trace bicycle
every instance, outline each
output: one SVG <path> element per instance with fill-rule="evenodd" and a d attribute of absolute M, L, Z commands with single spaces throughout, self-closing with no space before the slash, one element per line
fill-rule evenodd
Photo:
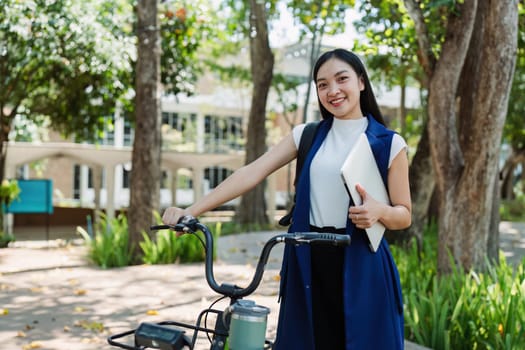
<path fill-rule="evenodd" d="M 110 345 L 124 349 L 133 350 L 158 349 L 165 350 L 175 350 L 194 349 L 199 332 L 205 332 L 210 342 L 210 350 L 222 350 L 271 349 L 273 345 L 272 341 L 265 339 L 266 327 L 266 321 L 269 309 L 263 306 L 257 305 L 252 301 L 243 299 L 253 293 L 260 284 L 272 248 L 279 243 L 299 245 L 304 244 L 326 244 L 340 246 L 350 245 L 350 236 L 328 233 L 286 233 L 275 235 L 266 242 L 262 249 L 253 278 L 246 288 L 227 283 L 218 284 L 213 273 L 213 235 L 207 226 L 201 223 L 195 217 L 187 216 L 182 218 L 176 225 L 155 225 L 150 227 L 151 230 L 169 229 L 178 232 L 193 234 L 202 232 L 204 241 L 198 236 L 205 248 L 205 277 L 210 288 L 221 296 L 207 308 L 200 312 L 195 323 L 191 324 L 174 321 L 164 321 L 156 323 L 143 322 L 135 329 L 109 336 L 107 340 Z M 229 298 L 229 306 L 224 310 L 213 309 L 213 304 L 225 298 Z M 206 327 L 209 314 L 215 314 L 215 324 L 213 328 Z M 186 330 L 191 330 L 193 334 L 190 339 L 186 334 Z M 128 339 L 128 343 L 121 342 L 122 337 Z M 133 344 L 129 344 L 132 335 L 134 339 Z"/>

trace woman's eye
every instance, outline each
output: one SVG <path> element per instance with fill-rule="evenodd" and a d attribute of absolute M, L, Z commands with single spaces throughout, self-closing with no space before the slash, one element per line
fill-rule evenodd
<path fill-rule="evenodd" d="M 344 81 L 348 80 L 348 77 L 346 76 L 342 76 L 338 78 L 339 83 L 340 82 L 344 82 Z"/>
<path fill-rule="evenodd" d="M 318 89 L 321 89 L 325 87 L 327 85 L 325 83 L 321 83 L 317 85 Z"/>

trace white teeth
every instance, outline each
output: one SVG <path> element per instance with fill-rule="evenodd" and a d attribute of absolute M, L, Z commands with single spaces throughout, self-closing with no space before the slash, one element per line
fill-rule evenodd
<path fill-rule="evenodd" d="M 329 103 L 336 104 L 341 102 L 345 99 L 344 98 L 340 98 L 338 99 L 333 100 Z"/>

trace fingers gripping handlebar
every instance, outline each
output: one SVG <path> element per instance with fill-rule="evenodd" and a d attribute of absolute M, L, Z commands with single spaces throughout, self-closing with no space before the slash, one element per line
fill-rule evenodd
<path fill-rule="evenodd" d="M 184 216 L 178 219 L 177 224 L 173 225 L 166 224 L 162 225 L 156 225 L 150 226 L 150 230 L 155 230 L 170 229 L 177 232 L 191 233 L 195 233 L 199 229 L 197 225 L 200 222 L 192 216 Z"/>
<path fill-rule="evenodd" d="M 262 250 L 253 279 L 245 289 L 234 285 L 226 284 L 217 285 L 213 272 L 213 237 L 208 227 L 201 223 L 195 218 L 191 216 L 185 216 L 180 219 L 176 225 L 155 225 L 150 227 L 151 230 L 170 229 L 177 232 L 190 233 L 195 233 L 200 230 L 204 235 L 205 241 L 205 271 L 206 279 L 210 287 L 216 292 L 223 295 L 234 298 L 240 298 L 252 294 L 261 282 L 265 267 L 272 249 L 277 243 L 282 243 L 298 245 L 307 244 L 319 244 L 337 246 L 346 246 L 350 245 L 350 236 L 346 235 L 327 233 L 314 233 L 310 232 L 298 233 L 288 233 L 277 235 L 268 240 Z"/>

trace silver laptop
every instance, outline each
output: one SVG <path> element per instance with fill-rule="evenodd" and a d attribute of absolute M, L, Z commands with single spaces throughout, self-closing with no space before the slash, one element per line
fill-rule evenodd
<path fill-rule="evenodd" d="M 378 201 L 388 204 L 390 204 L 389 197 L 383 182 L 369 143 L 366 134 L 362 133 L 359 137 L 355 145 L 350 151 L 341 168 L 341 175 L 347 191 L 356 205 L 362 205 L 362 199 L 356 189 L 356 184 L 361 184 L 368 194 Z M 372 227 L 366 229 L 369 240 L 371 251 L 376 252 L 381 242 L 385 228 L 380 222 L 376 222 Z"/>

